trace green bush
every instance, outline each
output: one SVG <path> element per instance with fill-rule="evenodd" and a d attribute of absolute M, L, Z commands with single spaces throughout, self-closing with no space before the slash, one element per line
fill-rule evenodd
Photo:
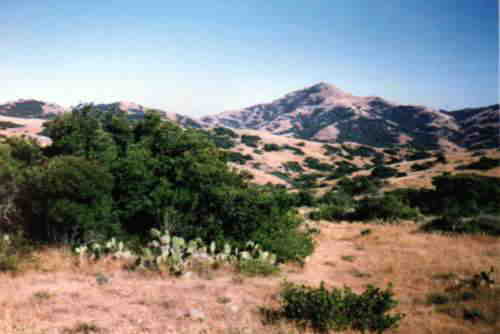
<path fill-rule="evenodd" d="M 383 290 L 370 286 L 361 294 L 354 293 L 351 289 L 346 287 L 342 289 L 337 288 L 327 289 L 323 283 L 317 288 L 286 283 L 283 288 L 280 295 L 281 307 L 276 312 L 268 309 L 261 309 L 268 320 L 276 320 L 282 318 L 293 321 L 302 328 L 309 327 L 318 332 L 327 332 L 331 330 L 353 330 L 363 332 L 367 331 L 381 333 L 386 330 L 396 328 L 404 315 L 399 313 L 393 314 L 388 313 L 399 303 L 393 298 L 394 294 L 391 289 Z"/>
<path fill-rule="evenodd" d="M 398 170 L 390 167 L 384 166 L 377 166 L 371 171 L 371 176 L 375 178 L 388 178 L 392 177 L 397 176 L 398 172 Z"/>
<path fill-rule="evenodd" d="M 383 185 L 381 181 L 377 179 L 373 179 L 367 176 L 356 176 L 351 179 L 347 178 L 343 178 L 337 183 L 337 187 L 341 188 L 344 192 L 353 196 L 362 194 L 371 193 L 376 193 Z"/>
<path fill-rule="evenodd" d="M 330 221 L 346 219 L 350 211 L 347 207 L 331 204 L 329 205 L 321 205 L 316 211 L 312 211 L 309 215 L 309 218 L 313 220 L 326 220 Z"/>
<path fill-rule="evenodd" d="M 317 158 L 309 157 L 307 157 L 304 161 L 305 164 L 308 168 L 320 171 L 331 171 L 333 168 L 333 166 L 329 164 L 325 163 L 321 163 Z"/>
<path fill-rule="evenodd" d="M 33 167 L 27 170 L 21 192 L 20 204 L 24 215 L 23 220 L 25 230 L 28 236 L 36 240 L 49 242 L 80 241 L 84 239 L 96 237 L 106 237 L 119 234 L 120 230 L 112 211 L 112 201 L 113 177 L 107 169 L 96 162 L 73 156 L 59 156 L 49 160 L 46 165 Z"/>
<path fill-rule="evenodd" d="M 242 274 L 253 277 L 254 276 L 269 276 L 277 274 L 279 272 L 279 268 L 276 265 L 256 259 L 252 259 L 250 260 L 243 260 L 238 263 L 238 269 Z"/>
<path fill-rule="evenodd" d="M 406 160 L 411 161 L 418 160 L 427 159 L 432 157 L 432 154 L 428 152 L 424 151 L 417 151 L 405 156 Z"/>
<path fill-rule="evenodd" d="M 296 147 L 295 147 L 287 144 L 283 145 L 282 149 L 287 150 L 289 150 L 292 151 L 295 155 L 302 156 L 306 154 L 300 149 Z"/>
<path fill-rule="evenodd" d="M 402 219 L 414 220 L 420 218 L 420 213 L 418 209 L 409 206 L 399 197 L 392 194 L 386 194 L 382 197 L 368 198 L 363 199 L 358 202 L 357 209 L 351 217 L 356 220 L 367 220 L 380 219 L 386 221 L 393 222 Z"/>
<path fill-rule="evenodd" d="M 18 233 L 19 234 L 3 234 L 5 235 L 0 234 L 0 272 L 15 272 L 19 271 L 22 264 L 28 261 L 32 261 L 34 259 L 31 255 L 32 251 L 32 247 L 22 235 Z"/>
<path fill-rule="evenodd" d="M 445 216 L 437 218 L 428 223 L 422 227 L 422 230 L 429 232 L 435 231 L 455 233 L 466 233 L 473 234 L 478 233 L 496 236 L 500 236 L 500 216 L 482 215 L 471 218 L 460 217 L 449 215 L 445 215 Z"/>
<path fill-rule="evenodd" d="M 227 136 L 233 138 L 238 138 L 238 134 L 236 133 L 232 130 L 228 128 L 221 127 L 217 127 L 212 130 L 214 131 L 216 135 L 221 136 Z"/>
<path fill-rule="evenodd" d="M 429 162 L 420 163 L 422 164 L 415 163 L 411 165 L 411 170 L 414 171 L 421 171 L 426 170 L 432 168 L 435 164 L 435 162 L 433 161 L 427 161 Z"/>
<path fill-rule="evenodd" d="M 282 147 L 276 144 L 272 143 L 273 144 L 266 144 L 263 146 L 263 150 L 267 152 L 277 151 L 281 151 L 282 149 Z"/>
<path fill-rule="evenodd" d="M 226 155 L 227 159 L 229 162 L 233 162 L 242 165 L 244 165 L 247 161 L 252 160 L 253 160 L 253 157 L 249 154 L 245 154 L 245 155 L 239 152 L 229 151 Z"/>
<path fill-rule="evenodd" d="M 481 157 L 479 161 L 472 163 L 471 164 L 458 167 L 458 169 L 470 169 L 483 170 L 487 170 L 495 168 L 500 167 L 500 159 L 497 159 L 485 157 Z"/>
<path fill-rule="evenodd" d="M 259 141 L 261 141 L 261 137 L 257 136 L 249 135 L 242 135 L 241 140 L 241 142 L 250 147 L 252 147 L 257 148 L 258 146 Z"/>
<path fill-rule="evenodd" d="M 285 163 L 283 163 L 283 167 L 288 171 L 290 171 L 298 173 L 303 172 L 304 170 L 300 164 L 298 162 L 294 161 L 289 161 Z"/>

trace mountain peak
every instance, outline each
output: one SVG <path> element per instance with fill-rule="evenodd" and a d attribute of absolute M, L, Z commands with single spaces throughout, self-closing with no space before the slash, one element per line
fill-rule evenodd
<path fill-rule="evenodd" d="M 332 84 L 325 82 L 321 82 L 317 83 L 305 89 L 307 91 L 325 96 L 342 97 L 348 96 L 352 96 L 351 94 L 344 91 L 338 87 Z"/>

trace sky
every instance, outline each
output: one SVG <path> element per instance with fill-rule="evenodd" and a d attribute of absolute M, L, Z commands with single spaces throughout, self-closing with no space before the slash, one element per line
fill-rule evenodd
<path fill-rule="evenodd" d="M 497 0 L 271 0 L 172 1 L 168 0 L 71 0 L 0 0 L 0 103 L 22 98 L 34 98 L 69 106 L 84 102 L 106 103 L 124 100 L 196 117 L 237 109 L 273 100 L 287 93 L 324 81 L 359 96 L 378 96 L 404 104 L 416 104 L 449 110 L 498 103 L 499 26 L 498 21 L 499 9 Z"/>

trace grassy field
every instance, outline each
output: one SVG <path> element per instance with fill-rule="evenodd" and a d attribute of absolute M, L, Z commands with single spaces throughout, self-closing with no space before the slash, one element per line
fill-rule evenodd
<path fill-rule="evenodd" d="M 319 222 L 317 226 L 322 232 L 316 237 L 317 249 L 304 266 L 289 264 L 282 266 L 279 274 L 269 277 L 248 277 L 229 267 L 195 270 L 186 276 L 178 278 L 151 272 L 131 272 L 123 268 L 124 263 L 110 260 L 76 265 L 75 259 L 68 250 L 51 248 L 38 252 L 35 260 L 24 265 L 23 270 L 15 275 L 1 273 L 0 280 L 0 332 L 6 334 L 31 333 L 226 333 L 297 333 L 301 331 L 286 323 L 270 326 L 263 326 L 259 306 L 277 306 L 277 294 L 284 280 L 316 286 L 323 280 L 327 286 L 349 286 L 358 292 L 367 284 L 384 287 L 392 282 L 396 296 L 400 303 L 396 310 L 407 315 L 394 333 L 492 333 L 500 332 L 500 320 L 496 316 L 500 308 L 499 288 L 497 284 L 468 303 L 449 302 L 444 305 L 431 305 L 428 297 L 442 292 L 453 282 L 500 264 L 500 243 L 497 238 L 482 236 L 451 236 L 421 233 L 416 224 L 409 222 L 398 225 L 354 224 L 331 224 Z M 470 306 L 482 311 L 483 319 L 464 320 L 463 307 Z"/>

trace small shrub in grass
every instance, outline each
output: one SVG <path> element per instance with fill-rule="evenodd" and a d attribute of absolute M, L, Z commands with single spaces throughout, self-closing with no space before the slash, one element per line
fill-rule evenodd
<path fill-rule="evenodd" d="M 31 260 L 31 247 L 29 247 L 26 240 L 20 235 L 4 235 L 0 234 L 0 272 L 17 272 L 23 262 Z"/>
<path fill-rule="evenodd" d="M 265 150 L 263 151 L 269 152 L 276 151 L 280 151 L 283 149 L 278 145 L 273 143 L 271 144 L 265 144 L 263 148 Z"/>
<path fill-rule="evenodd" d="M 446 304 L 450 302 L 450 298 L 446 294 L 438 293 L 430 293 L 427 297 L 427 304 L 432 305 L 441 305 Z"/>
<path fill-rule="evenodd" d="M 294 155 L 300 156 L 304 156 L 305 154 L 301 149 L 287 144 L 285 144 L 282 148 L 282 149 L 291 151 L 295 154 Z"/>
<path fill-rule="evenodd" d="M 265 249 L 270 252 L 278 255 L 278 262 L 295 261 L 300 262 L 314 251 L 314 242 L 308 233 L 296 230 L 291 231 L 270 237 L 267 233 L 255 238 L 259 240 L 259 244 Z"/>
<path fill-rule="evenodd" d="M 363 332 L 371 332 L 382 333 L 386 330 L 396 328 L 404 315 L 399 313 L 393 314 L 388 313 L 399 303 L 392 297 L 394 296 L 390 286 L 386 291 L 369 285 L 362 294 L 356 294 L 349 287 L 327 289 L 322 282 L 319 288 L 311 287 L 289 283 L 285 283 L 280 295 L 281 303 L 281 308 L 276 311 L 265 309 L 261 309 L 269 322 L 283 318 L 293 321 L 302 328 L 309 328 L 319 332 L 327 332 L 331 330 L 351 330 Z"/>
<path fill-rule="evenodd" d="M 242 261 L 238 264 L 238 268 L 239 272 L 245 275 L 250 276 L 270 276 L 279 273 L 279 268 L 275 265 L 265 262 L 253 259 L 250 260 L 246 260 Z"/>

